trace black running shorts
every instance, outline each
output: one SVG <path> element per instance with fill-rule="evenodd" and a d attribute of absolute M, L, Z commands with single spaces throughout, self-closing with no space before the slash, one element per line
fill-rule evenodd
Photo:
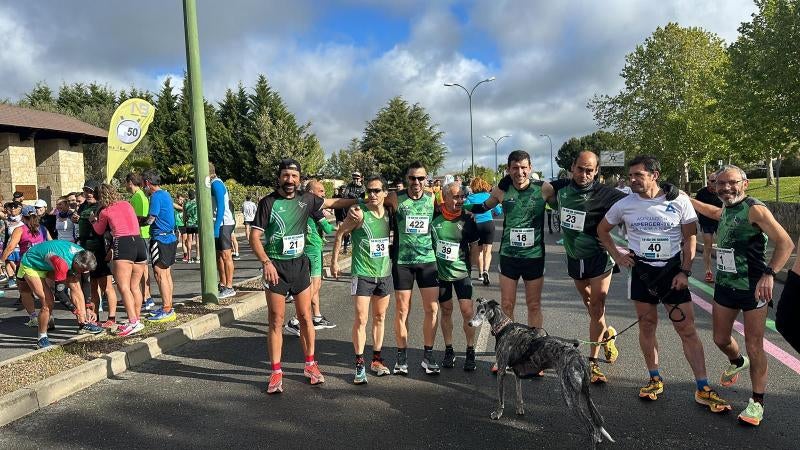
<path fill-rule="evenodd" d="M 732 309 L 736 309 L 744 311 L 748 311 L 760 308 L 772 303 L 771 301 L 767 302 L 764 301 L 760 302 L 755 298 L 755 287 L 756 283 L 750 282 L 751 289 L 745 290 L 735 289 L 724 286 L 716 285 L 714 291 L 714 301 L 720 305 Z M 788 288 L 785 285 L 784 291 Z"/>
<path fill-rule="evenodd" d="M 232 236 L 234 229 L 235 225 L 222 225 L 220 229 L 219 236 L 218 238 L 215 238 L 215 247 L 216 251 L 221 251 L 228 250 L 232 249 Z"/>
<path fill-rule="evenodd" d="M 160 242 L 154 238 L 151 238 L 150 245 L 150 252 L 152 264 L 154 267 L 157 265 L 162 268 L 166 268 L 170 267 L 174 264 L 176 255 L 177 245 L 177 241 L 168 244 Z"/>
<path fill-rule="evenodd" d="M 271 260 L 278 273 L 278 284 L 270 285 L 264 280 L 264 287 L 273 293 L 283 295 L 291 294 L 296 295 L 310 287 L 310 265 L 307 256 L 304 254 L 299 257 L 287 260 L 281 260 L 273 259 Z"/>
<path fill-rule="evenodd" d="M 637 262 L 631 273 L 630 284 L 630 292 L 632 300 L 651 304 L 657 304 L 660 302 L 666 304 L 679 304 L 691 302 L 691 295 L 688 288 L 679 291 L 675 291 L 671 289 L 672 282 L 674 278 L 680 271 L 680 264 L 673 264 L 671 269 L 664 273 L 665 267 L 658 267 L 652 266 L 643 262 Z M 656 280 L 655 284 L 649 281 L 649 280 Z M 649 292 L 651 288 L 655 292 Z"/>
<path fill-rule="evenodd" d="M 500 274 L 513 280 L 517 280 L 521 278 L 526 281 L 530 281 L 540 278 L 544 275 L 544 257 L 536 258 L 522 258 L 500 255 Z"/>
<path fill-rule="evenodd" d="M 117 260 L 130 261 L 136 263 L 143 263 L 148 261 L 148 250 L 144 240 L 138 235 L 134 236 L 129 236 L 115 237 L 113 240 L 113 260 Z"/>
<path fill-rule="evenodd" d="M 468 277 L 462 279 L 450 281 L 439 280 L 439 292 L 438 301 L 441 303 L 446 302 L 451 300 L 453 295 L 454 290 L 458 300 L 472 300 L 473 289 L 471 279 Z"/>
<path fill-rule="evenodd" d="M 568 275 L 575 280 L 584 280 L 598 277 L 607 273 L 613 269 L 615 274 L 619 272 L 612 258 L 607 253 L 603 252 L 592 257 L 580 259 L 575 259 L 567 256 L 567 261 Z"/>
<path fill-rule="evenodd" d="M 438 286 L 437 269 L 435 261 L 430 263 L 413 264 L 407 265 L 393 264 L 392 269 L 392 277 L 395 290 L 412 290 L 415 279 L 419 288 L 426 288 Z"/>
<path fill-rule="evenodd" d="M 351 295 L 356 296 L 367 296 L 384 297 L 390 295 L 392 292 L 392 276 L 372 278 L 367 277 L 353 276 L 351 280 Z"/>
<path fill-rule="evenodd" d="M 494 222 L 490 220 L 490 221 L 478 223 L 476 225 L 478 236 L 478 243 L 488 245 L 493 243 L 494 237 L 495 227 Z"/>

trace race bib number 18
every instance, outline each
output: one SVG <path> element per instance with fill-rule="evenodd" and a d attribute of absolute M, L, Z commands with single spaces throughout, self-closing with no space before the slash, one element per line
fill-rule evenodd
<path fill-rule="evenodd" d="M 305 237 L 302 233 L 299 235 L 283 236 L 283 255 L 297 255 L 303 252 L 304 249 Z"/>
<path fill-rule="evenodd" d="M 564 228 L 573 230 L 578 231 L 583 231 L 586 216 L 586 212 L 571 209 L 562 207 L 560 212 L 561 222 L 561 226 Z"/>
<path fill-rule="evenodd" d="M 509 235 L 510 243 L 511 247 L 533 247 L 535 242 L 535 228 L 512 228 Z"/>
<path fill-rule="evenodd" d="M 737 273 L 734 251 L 733 249 L 716 248 L 717 270 L 729 273 Z"/>
<path fill-rule="evenodd" d="M 406 217 L 406 233 L 411 234 L 427 234 L 429 225 L 429 216 L 410 216 L 412 215 Z"/>
<path fill-rule="evenodd" d="M 660 260 L 668 259 L 672 256 L 669 238 L 665 237 L 641 237 L 641 246 L 640 250 L 642 253 L 644 258 L 653 259 L 662 259 Z"/>

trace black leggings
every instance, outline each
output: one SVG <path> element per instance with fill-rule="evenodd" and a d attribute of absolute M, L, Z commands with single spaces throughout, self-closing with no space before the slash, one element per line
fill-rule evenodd
<path fill-rule="evenodd" d="M 800 292 L 800 275 L 790 270 L 788 274 L 776 312 L 776 327 L 781 334 L 786 340 L 796 351 L 800 352 L 800 298 L 797 297 L 797 293 Z"/>

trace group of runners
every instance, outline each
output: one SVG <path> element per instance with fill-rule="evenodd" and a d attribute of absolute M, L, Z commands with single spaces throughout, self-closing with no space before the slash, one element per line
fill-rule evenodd
<path fill-rule="evenodd" d="M 658 320 L 658 304 L 664 305 L 696 380 L 695 401 L 718 413 L 733 407 L 711 387 L 706 371 L 704 350 L 695 328 L 689 281 L 696 248 L 697 212 L 720 222 L 715 248 L 717 272 L 713 316 L 714 342 L 730 361 L 718 379 L 723 386 L 734 385 L 742 371 L 749 369 L 753 389 L 746 408 L 738 416 L 741 421 L 757 426 L 762 419 L 767 370 L 763 342 L 767 304 L 771 302 L 774 276 L 786 263 L 795 245 L 764 204 L 746 194 L 747 175 L 736 166 L 724 166 L 711 177 L 722 207 L 688 198 L 673 185 L 662 183 L 659 160 L 651 156 L 637 156 L 628 164 L 631 193 L 598 182 L 599 158 L 590 151 L 581 152 L 572 164 L 570 178 L 551 182 L 532 180 L 530 156 L 522 150 L 508 155 L 507 176 L 478 202 L 466 202 L 465 188 L 459 181 L 441 186 L 441 198 L 426 188 L 428 173 L 421 163 L 412 163 L 405 172 L 405 189 L 393 192 L 380 174 L 365 177 L 363 198 L 328 198 L 308 192 L 301 192 L 301 164 L 287 158 L 277 167 L 277 190 L 259 202 L 249 241 L 262 266 L 269 311 L 269 351 L 272 368 L 267 393 L 282 393 L 281 349 L 286 295 L 294 296 L 301 344 L 306 360 L 304 373 L 313 385 L 325 382 L 315 357 L 312 297 L 317 293 L 304 249 L 307 231 L 326 224 L 323 208 L 350 208 L 337 229 L 331 264 L 332 273 L 338 277 L 340 253 L 346 235 L 352 235 L 351 290 L 354 306 L 352 333 L 355 384 L 367 384 L 367 370 L 378 376 L 408 373 L 409 314 L 413 285 L 418 285 L 423 312 L 422 331 L 424 350 L 420 365 L 429 375 L 455 365 L 452 313 L 458 301 L 467 346 L 463 363 L 464 370 L 475 370 L 475 331 L 466 324 L 473 315 L 470 247 L 475 249 L 482 236 L 476 217 L 502 205 L 503 231 L 500 244 L 499 281 L 502 310 L 513 320 L 518 282 L 523 280 L 528 326 L 543 327 L 541 296 L 545 269 L 544 221 L 546 204 L 559 210 L 568 270 L 587 310 L 591 383 L 609 382 L 599 363 L 613 363 L 620 354 L 615 344 L 616 330 L 606 323 L 605 306 L 612 275 L 621 267 L 629 268 L 629 291 L 638 317 L 639 343 L 650 378 L 637 394 L 642 398 L 656 401 L 665 390 L 655 333 Z M 395 298 L 394 328 L 397 351 L 391 371 L 382 356 L 386 313 L 392 292 Z M 731 335 L 734 319 L 741 310 L 745 314 L 745 354 Z M 432 352 L 440 319 L 445 343 L 444 357 L 437 360 Z M 370 316 L 373 348 L 369 369 L 364 355 L 367 341 L 366 329 Z M 767 238 L 775 243 L 770 259 L 765 258 Z M 611 232 L 623 224 L 627 241 Z M 488 278 L 488 262 L 479 271 L 480 279 Z M 711 244 L 703 252 L 712 253 Z"/>

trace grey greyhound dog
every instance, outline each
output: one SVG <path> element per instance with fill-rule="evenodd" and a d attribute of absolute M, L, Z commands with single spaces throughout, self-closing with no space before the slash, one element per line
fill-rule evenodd
<path fill-rule="evenodd" d="M 468 324 L 473 327 L 479 327 L 486 319 L 496 340 L 495 353 L 498 370 L 497 377 L 498 400 L 497 409 L 491 413 L 491 418 L 495 420 L 502 418 L 504 407 L 504 377 L 507 371 L 502 369 L 509 367 L 515 376 L 516 398 L 516 413 L 524 416 L 524 406 L 520 379 L 531 377 L 545 369 L 555 369 L 559 379 L 563 398 L 567 405 L 587 427 L 592 444 L 592 448 L 604 438 L 611 442 L 615 442 L 603 426 L 603 418 L 592 401 L 589 387 L 590 383 L 589 368 L 586 360 L 577 349 L 578 341 L 549 336 L 544 329 L 531 327 L 513 322 L 504 314 L 497 301 L 478 298 L 474 317 Z"/>

